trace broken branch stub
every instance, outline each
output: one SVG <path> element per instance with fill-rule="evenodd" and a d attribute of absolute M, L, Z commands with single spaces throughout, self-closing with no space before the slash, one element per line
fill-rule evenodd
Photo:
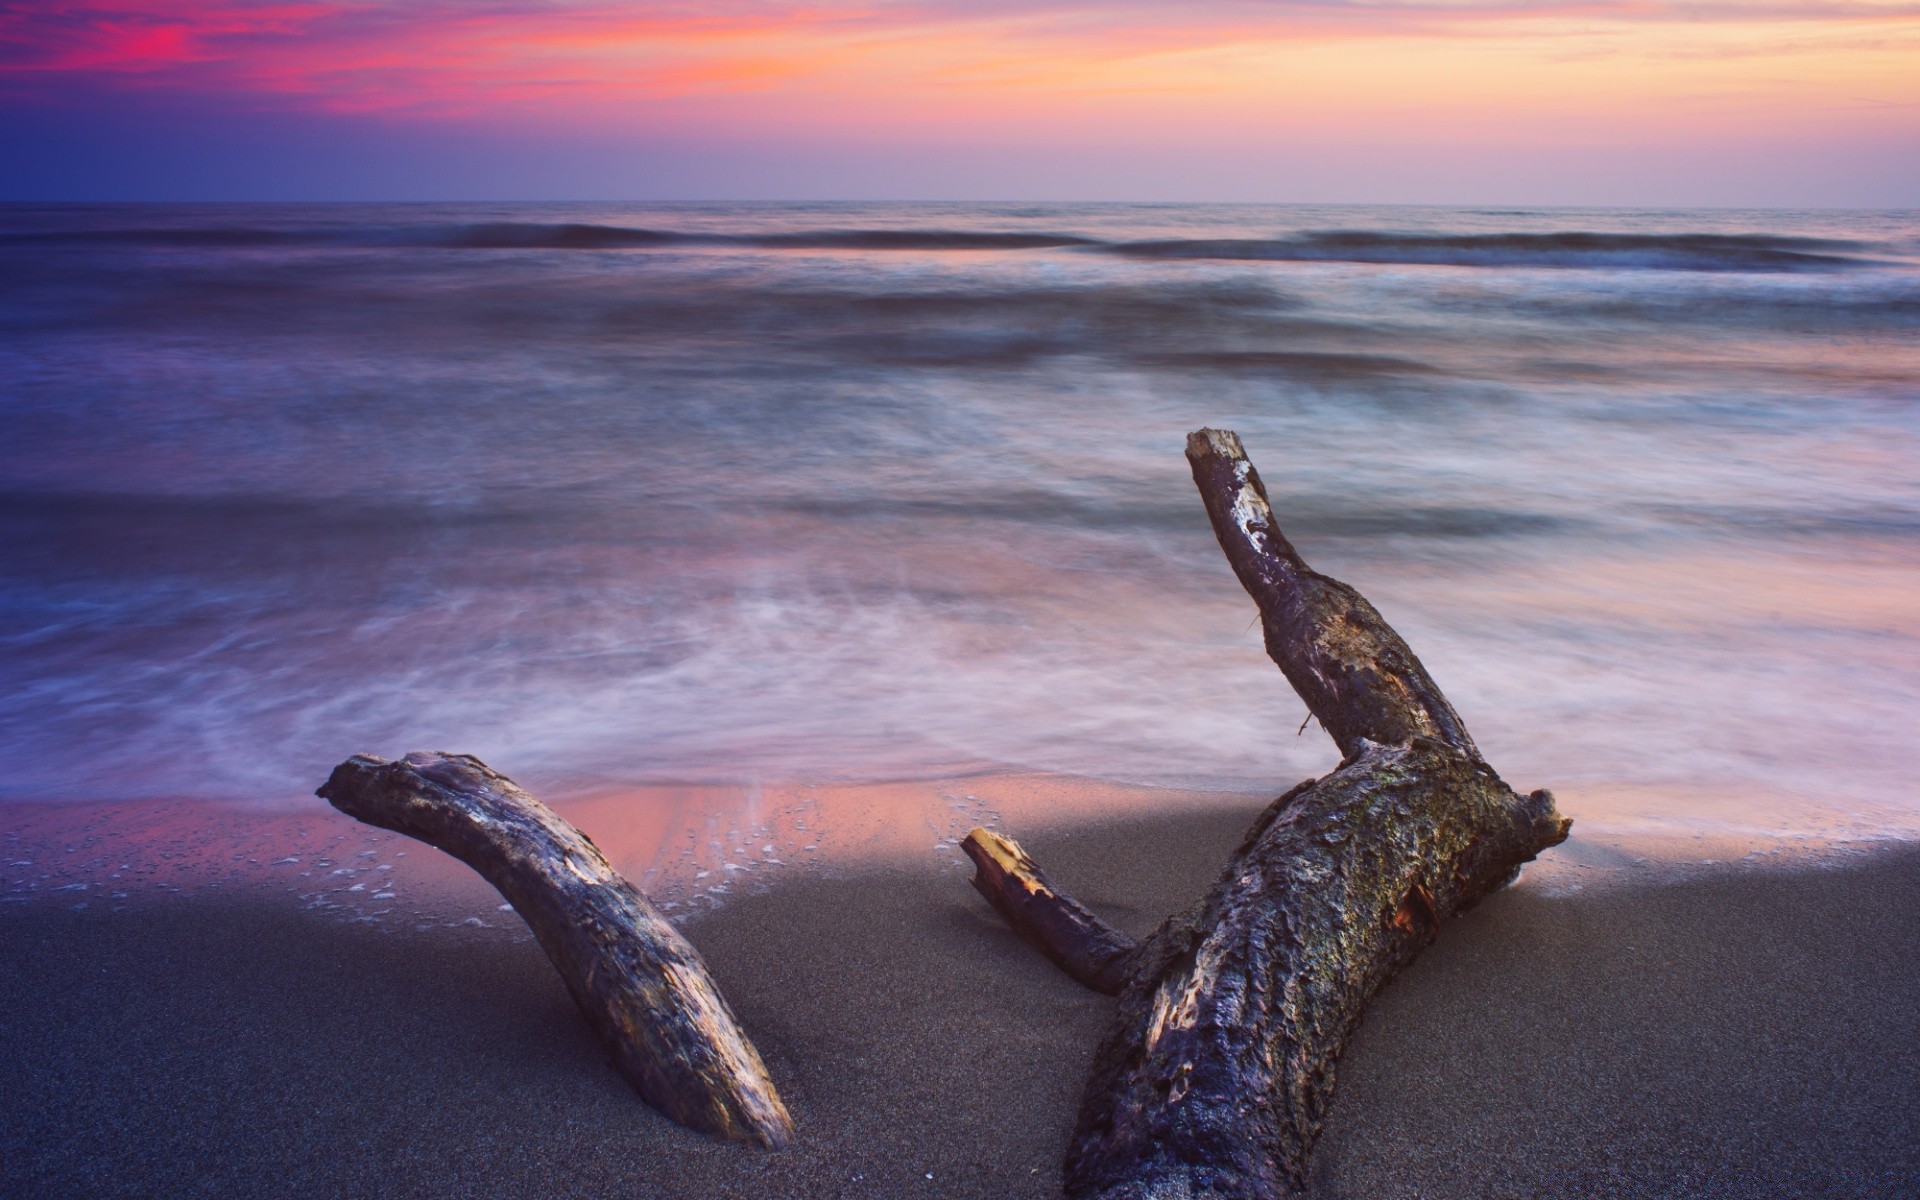
<path fill-rule="evenodd" d="M 1259 609 L 1268 651 L 1345 755 L 1337 771 L 1295 787 L 1264 810 L 1203 900 L 1167 921 L 1125 960 L 1115 1021 L 1098 1051 L 1067 1158 L 1064 1182 L 1068 1197 L 1107 1200 L 1272 1200 L 1306 1187 L 1306 1160 L 1331 1097 L 1336 1060 L 1372 994 L 1438 936 L 1441 923 L 1504 885 L 1521 864 L 1568 836 L 1548 792 L 1516 793 L 1481 759 L 1464 725 L 1403 640 L 1357 591 L 1310 569 L 1277 528 L 1259 477 L 1232 432 L 1205 429 L 1189 437 L 1188 458 L 1220 544 Z M 1079 906 L 1047 884 L 1049 909 L 1078 910 Z M 1071 949 L 1054 948 L 1048 957 L 1072 960 Z M 1028 875 L 1044 879 L 1022 854 Z"/>
<path fill-rule="evenodd" d="M 1054 888 L 1030 857 L 1013 841 L 984 828 L 974 828 L 961 845 L 977 868 L 972 884 L 1012 928 L 1076 981 L 1104 994 L 1116 994 L 1124 984 L 1139 945 Z"/>
<path fill-rule="evenodd" d="M 419 839 L 462 860 L 501 892 L 529 925 L 618 1070 L 648 1103 L 681 1124 L 725 1138 L 782 1148 L 792 1138 L 792 1122 L 764 1067 L 693 946 L 611 865 L 590 839 L 524 791 L 473 756 L 414 751 L 398 762 L 361 754 L 340 764 L 316 793 L 355 819 Z"/>

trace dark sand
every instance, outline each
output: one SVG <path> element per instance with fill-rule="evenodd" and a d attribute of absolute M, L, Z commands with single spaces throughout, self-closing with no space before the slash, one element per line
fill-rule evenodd
<path fill-rule="evenodd" d="M 1068 982 L 1000 927 L 954 869 L 800 880 L 734 903 L 689 928 L 771 1066 L 799 1124 L 800 1146 L 782 1155 L 712 1143 L 653 1116 L 606 1064 L 536 946 L 495 931 L 448 928 L 393 933 L 307 914 L 265 895 L 168 899 L 118 913 L 35 903 L 0 906 L 5 1015 L 0 1040 L 0 1194 L 9 1197 L 1052 1197 L 1084 1070 L 1111 1003 Z M 1920 855 L 1892 852 L 1847 869 L 1734 873 L 1656 888 L 1561 897 L 1511 890 L 1447 928 L 1441 942 L 1379 997 L 1349 1054 L 1317 1165 L 1319 1195 L 1353 1197 L 1920 1196 Z M 1060 881 L 1136 933 L 1203 889 L 1249 820 L 1250 813 L 1129 822 L 1024 839 Z"/>

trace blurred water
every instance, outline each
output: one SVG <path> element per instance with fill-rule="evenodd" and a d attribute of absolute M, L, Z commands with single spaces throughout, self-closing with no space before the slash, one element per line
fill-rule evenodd
<path fill-rule="evenodd" d="M 640 782 L 924 778 L 996 766 L 1180 786 L 1275 791 L 1335 760 L 1260 644 L 1185 472 L 1183 434 L 1206 423 L 1240 430 L 1303 554 L 1372 598 L 1421 654 L 1503 774 L 1589 820 L 1868 835 L 1920 832 L 1909 764 L 1920 707 L 1920 215 L 1056 205 L 8 207 L 0 215 L 0 799 L 301 798 L 350 751 L 468 750 L 546 792 Z"/>

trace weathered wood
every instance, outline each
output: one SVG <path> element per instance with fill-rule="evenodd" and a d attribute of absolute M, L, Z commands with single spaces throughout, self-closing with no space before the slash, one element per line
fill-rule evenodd
<path fill-rule="evenodd" d="M 1516 794 L 1480 757 L 1463 723 L 1405 643 L 1358 592 L 1309 568 L 1275 524 L 1263 484 L 1231 431 L 1202 430 L 1189 437 L 1188 458 L 1220 544 L 1260 611 L 1267 649 L 1346 757 L 1336 772 L 1294 787 L 1264 811 L 1207 895 L 1189 911 L 1170 918 L 1128 958 L 1114 1024 L 1097 1053 L 1065 1167 L 1067 1196 L 1105 1200 L 1270 1200 L 1304 1188 L 1306 1159 L 1331 1096 L 1337 1059 L 1371 995 L 1438 935 L 1443 922 L 1504 885 L 1525 861 L 1566 838 L 1569 826 L 1546 791 Z M 1049 907 L 1070 912 L 1080 907 L 1048 884 Z M 1048 957 L 1072 960 L 1075 947 L 1056 943 Z"/>
<path fill-rule="evenodd" d="M 1075 980 L 1103 994 L 1116 994 L 1125 982 L 1139 943 L 1107 925 L 1073 899 L 1058 892 L 1028 855 L 1013 841 L 984 828 L 974 828 L 961 845 L 977 868 L 972 884 L 1011 927 Z"/>
<path fill-rule="evenodd" d="M 1442 922 L 1504 884 L 1519 865 L 1566 835 L 1547 792 L 1517 796 L 1486 767 L 1440 742 L 1420 737 L 1403 746 L 1369 745 L 1335 772 L 1276 802 L 1205 898 L 1193 909 L 1168 921 L 1145 944 L 1091 1076 L 1067 1161 L 1067 1193 L 1116 1200 L 1164 1196 L 1271 1198 L 1305 1186 L 1305 1161 L 1331 1096 L 1336 1059 L 1373 993 L 1438 936 Z"/>
<path fill-rule="evenodd" d="M 520 788 L 472 756 L 416 751 L 396 762 L 361 754 L 338 765 L 318 794 L 355 819 L 419 839 L 467 863 L 498 889 L 529 925 L 619 1071 L 647 1102 L 681 1124 L 722 1137 L 778 1148 L 790 1142 L 793 1124 L 759 1056 L 742 1031 L 694 947 L 611 865 L 591 840 Z"/>
<path fill-rule="evenodd" d="M 1275 523 L 1264 485 L 1233 431 L 1203 429 L 1189 436 L 1187 451 L 1192 473 L 1221 546 L 1240 581 L 1258 605 L 1267 651 L 1345 755 L 1357 753 L 1361 739 L 1384 745 L 1404 744 L 1415 736 L 1431 737 L 1478 756 L 1465 726 L 1403 639 L 1354 588 L 1310 569 Z"/>

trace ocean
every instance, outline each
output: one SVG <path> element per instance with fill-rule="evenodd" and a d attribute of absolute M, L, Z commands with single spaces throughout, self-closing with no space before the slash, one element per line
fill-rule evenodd
<path fill-rule="evenodd" d="M 1584 835 L 1865 840 L 1920 837 L 1912 764 L 1920 700 L 1920 213 L 1014 204 L 261 205 L 0 207 L 0 809 L 190 799 L 265 810 L 319 805 L 310 792 L 346 754 L 434 748 L 475 753 L 541 794 L 563 798 L 663 785 L 734 788 L 1045 775 L 1189 792 L 1272 795 L 1338 759 L 1271 662 L 1186 474 L 1184 434 L 1205 424 L 1238 429 L 1267 482 L 1281 525 L 1312 564 L 1367 594 L 1420 654 L 1501 774 L 1520 788 L 1551 786 Z"/>

